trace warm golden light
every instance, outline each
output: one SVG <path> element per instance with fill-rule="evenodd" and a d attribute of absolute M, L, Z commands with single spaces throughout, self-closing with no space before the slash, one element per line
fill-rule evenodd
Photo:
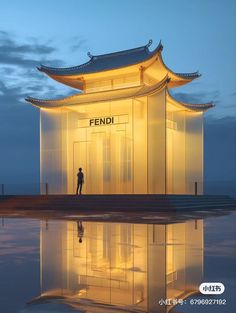
<path fill-rule="evenodd" d="M 184 298 L 197 291 L 202 278 L 203 262 L 203 220 L 195 220 L 182 223 L 163 225 L 131 224 L 126 224 L 95 222 L 83 222 L 84 234 L 78 233 L 78 222 L 53 221 L 49 224 L 47 229 L 41 224 L 41 261 L 42 295 L 65 296 L 64 301 L 69 304 L 80 304 L 86 299 L 90 301 L 92 306 L 94 302 L 130 308 L 135 308 L 145 312 L 168 312 L 172 307 L 159 306 L 158 299 L 175 298 Z"/>
<path fill-rule="evenodd" d="M 198 192 L 202 193 L 203 169 L 203 147 L 202 114 L 175 106 L 170 102 L 166 102 L 165 89 L 153 95 L 149 96 L 80 105 L 54 110 L 41 110 L 41 182 L 49 183 L 50 193 L 75 193 L 77 181 L 76 176 L 79 167 L 82 167 L 85 174 L 85 183 L 82 191 L 87 194 L 112 194 L 117 193 L 194 194 L 194 182 L 200 182 Z"/>

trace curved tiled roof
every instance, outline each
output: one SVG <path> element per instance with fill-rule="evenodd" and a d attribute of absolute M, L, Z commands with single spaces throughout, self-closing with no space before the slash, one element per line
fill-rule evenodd
<path fill-rule="evenodd" d="M 174 74 L 180 77 L 187 78 L 187 79 L 190 78 L 190 79 L 192 78 L 196 78 L 201 76 L 197 70 L 196 72 L 190 73 L 180 73 L 174 72 Z"/>
<path fill-rule="evenodd" d="M 149 48 L 153 42 L 150 39 L 147 45 L 132 49 L 117 52 L 95 56 L 88 53 L 90 60 L 83 64 L 77 66 L 65 68 L 57 68 L 49 67 L 42 65 L 37 70 L 44 72 L 49 75 L 63 76 L 74 75 L 78 75 L 89 74 L 109 70 L 115 69 L 128 66 L 133 65 L 140 63 L 149 59 L 157 53 L 163 50 L 163 46 L 161 40 L 153 51 L 150 51 Z M 191 79 L 199 77 L 198 72 L 190 73 L 172 73 L 184 79 Z"/>
<path fill-rule="evenodd" d="M 196 111 L 205 111 L 209 109 L 214 107 L 214 104 L 212 102 L 201 104 L 192 104 L 180 102 L 177 103 L 182 106 L 183 106 L 188 109 Z"/>
<path fill-rule="evenodd" d="M 151 57 L 157 52 L 163 49 L 163 47 L 160 41 L 157 47 L 151 52 L 148 47 L 153 43 L 151 39 L 148 44 L 144 46 L 132 49 L 117 52 L 95 56 L 88 53 L 90 60 L 83 64 L 77 66 L 65 68 L 57 68 L 49 67 L 42 65 L 37 69 L 48 74 L 55 75 L 74 75 L 85 74 L 103 71 L 117 68 L 135 64 L 139 63 L 146 60 Z"/>

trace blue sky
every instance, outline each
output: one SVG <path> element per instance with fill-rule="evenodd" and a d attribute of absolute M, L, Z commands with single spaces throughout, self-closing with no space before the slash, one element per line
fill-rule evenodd
<path fill-rule="evenodd" d="M 236 155 L 235 149 L 236 93 L 236 81 L 235 77 L 236 63 L 236 2 L 232 0 L 176 0 L 161 1 L 157 0 L 121 0 L 117 1 L 99 0 L 82 1 L 78 0 L 43 0 L 39 1 L 25 0 L 0 0 L 0 145 L 1 149 L 0 160 L 0 183 L 18 181 L 37 182 L 39 178 L 39 117 L 38 110 L 25 103 L 24 98 L 29 95 L 41 98 L 65 95 L 76 91 L 51 80 L 35 69 L 41 63 L 53 66 L 72 66 L 80 64 L 88 60 L 87 54 L 88 50 L 93 54 L 102 54 L 145 45 L 149 39 L 153 39 L 153 49 L 161 39 L 164 46 L 163 57 L 168 67 L 177 72 L 192 72 L 198 70 L 203 75 L 189 85 L 171 91 L 177 99 L 197 103 L 213 101 L 217 107 L 206 113 L 206 144 L 211 147 L 206 152 L 207 167 L 205 172 L 208 179 L 219 180 L 236 180 L 234 173 L 236 169 L 235 163 Z M 216 136 L 219 140 L 213 145 L 214 140 Z M 211 166 L 212 157 L 216 164 Z M 222 162 L 226 164 L 226 168 L 222 167 Z"/>

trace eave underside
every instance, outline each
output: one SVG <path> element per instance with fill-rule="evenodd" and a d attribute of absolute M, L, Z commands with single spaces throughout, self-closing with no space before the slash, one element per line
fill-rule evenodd
<path fill-rule="evenodd" d="M 97 92 L 86 94 L 78 94 L 61 99 L 45 99 L 43 100 L 30 97 L 26 98 L 26 101 L 38 107 L 43 108 L 56 108 L 68 106 L 87 104 L 108 101 L 112 101 L 139 97 L 155 93 L 166 87 L 169 80 L 166 76 L 160 83 L 153 86 L 142 86 L 126 88 L 108 91 Z"/>
<path fill-rule="evenodd" d="M 116 90 L 108 91 L 98 92 L 87 94 L 78 94 L 61 99 L 38 99 L 30 97 L 26 98 L 26 101 L 29 102 L 35 106 L 41 108 L 55 109 L 57 108 L 68 107 L 76 105 L 80 105 L 119 100 L 132 98 L 136 98 L 150 95 L 159 92 L 165 88 L 167 91 L 167 101 L 179 108 L 191 111 L 204 111 L 212 107 L 212 104 L 190 104 L 179 102 L 170 96 L 167 87 L 169 80 L 166 76 L 161 82 L 153 86 L 142 86 L 126 88 Z"/>

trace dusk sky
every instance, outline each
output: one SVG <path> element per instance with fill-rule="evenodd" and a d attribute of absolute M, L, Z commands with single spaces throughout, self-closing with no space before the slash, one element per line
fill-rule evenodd
<path fill-rule="evenodd" d="M 205 113 L 205 180 L 222 181 L 236 181 L 236 80 L 235 76 L 236 66 L 236 0 L 168 0 L 164 1 L 154 0 L 92 0 L 88 1 L 74 0 L 43 0 L 39 1 L 25 0 L 0 0 L 0 159 L 0 183 L 9 183 L 20 182 L 35 183 L 39 182 L 39 110 L 24 101 L 25 96 L 32 96 L 38 98 L 53 98 L 67 95 L 78 91 L 55 82 L 35 68 L 41 64 L 57 67 L 75 66 L 88 61 L 87 51 L 95 55 L 123 50 L 145 45 L 152 39 L 153 43 L 150 49 L 154 49 L 161 39 L 164 47 L 163 56 L 166 65 L 176 72 L 190 72 L 199 71 L 202 76 L 186 86 L 171 90 L 176 99 L 191 103 L 203 103 L 212 101 L 217 106 Z"/>

